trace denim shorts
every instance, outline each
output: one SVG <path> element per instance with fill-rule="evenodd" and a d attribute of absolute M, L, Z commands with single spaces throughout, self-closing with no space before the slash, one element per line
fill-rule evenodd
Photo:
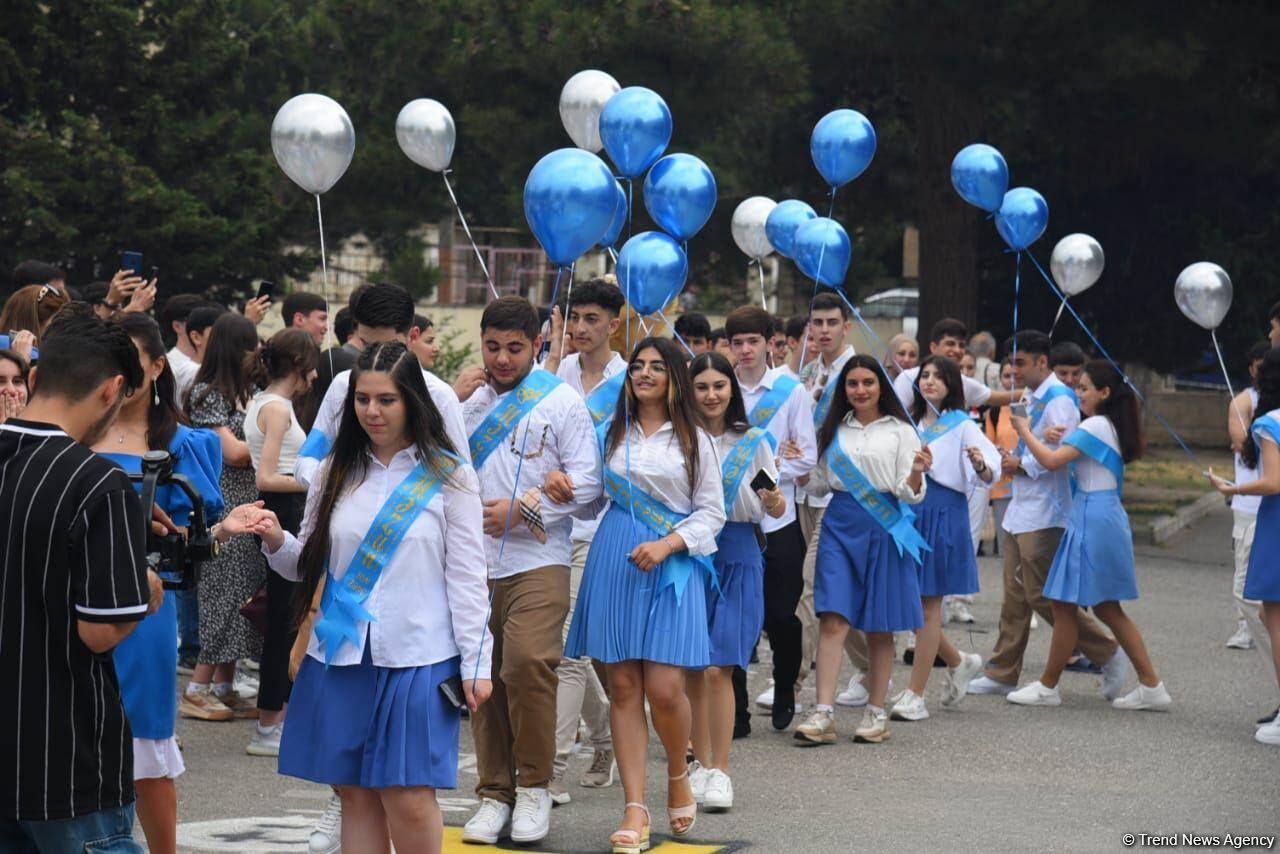
<path fill-rule="evenodd" d="M 38 821 L 0 819 L 0 851 L 24 854 L 82 851 L 92 854 L 142 854 L 143 848 L 133 839 L 134 808 L 133 803 L 69 819 Z"/>

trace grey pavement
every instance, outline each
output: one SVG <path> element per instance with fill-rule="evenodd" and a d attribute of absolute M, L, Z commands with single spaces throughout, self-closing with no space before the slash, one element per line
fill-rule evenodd
<path fill-rule="evenodd" d="M 1098 695 L 1098 677 L 1068 672 L 1062 682 L 1064 705 L 1056 709 L 1015 707 L 999 697 L 968 697 L 955 712 L 941 709 L 937 676 L 927 692 L 932 718 L 920 723 L 893 723 L 892 740 L 877 746 L 848 741 L 860 711 L 838 710 L 837 725 L 846 737 L 834 746 L 806 749 L 772 727 L 758 708 L 750 738 L 734 742 L 731 769 L 737 805 L 727 814 L 699 816 L 693 839 L 678 847 L 665 837 L 665 780 L 656 737 L 651 743 L 648 800 L 653 813 L 656 851 L 738 850 L 794 853 L 847 851 L 1120 851 L 1125 834 L 1273 835 L 1280 831 L 1280 750 L 1253 741 L 1253 720 L 1277 705 L 1277 689 L 1258 652 L 1225 649 L 1225 640 L 1236 628 L 1231 595 L 1230 514 L 1220 508 L 1163 546 L 1138 546 L 1138 573 L 1143 598 L 1130 607 L 1175 702 L 1168 714 L 1116 712 Z M 325 804 L 326 788 L 274 774 L 274 761 L 244 755 L 252 724 L 181 721 L 178 726 L 189 770 L 180 780 L 180 842 L 186 851 L 304 851 L 308 828 Z M 554 810 L 551 835 L 537 851 L 601 852 L 622 811 L 621 789 L 587 790 L 571 784 L 572 803 Z M 983 558 L 973 631 L 950 625 L 947 633 L 963 647 L 986 655 L 994 644 L 1002 581 L 998 559 Z M 448 825 L 462 825 L 475 805 L 472 745 L 464 723 L 461 789 L 441 794 Z M 1024 682 L 1037 677 L 1048 648 L 1048 626 L 1034 632 L 1025 663 Z M 767 663 L 751 668 L 752 697 L 767 685 Z M 589 755 L 571 760 L 571 781 L 589 764 Z M 893 679 L 904 686 L 909 671 L 899 661 Z M 465 850 L 447 841 L 446 850 Z"/>

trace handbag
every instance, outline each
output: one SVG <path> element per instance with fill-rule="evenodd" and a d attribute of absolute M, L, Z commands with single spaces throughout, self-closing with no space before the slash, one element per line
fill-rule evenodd
<path fill-rule="evenodd" d="M 260 634 L 266 635 L 268 623 L 267 614 L 267 588 L 264 584 L 247 600 L 239 607 L 239 612 Z"/>

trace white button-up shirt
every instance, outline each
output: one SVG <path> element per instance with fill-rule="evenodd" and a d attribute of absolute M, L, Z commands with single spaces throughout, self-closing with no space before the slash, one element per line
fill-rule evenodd
<path fill-rule="evenodd" d="M 488 603 L 482 540 L 482 508 L 475 471 L 465 464 L 457 469 L 452 482 L 440 488 L 410 526 L 401 543 L 377 579 L 363 605 L 375 620 L 357 623 L 360 643 L 343 642 L 331 661 L 337 665 L 358 665 L 369 643 L 372 664 L 385 667 L 410 667 L 436 663 L 460 654 L 463 678 L 489 678 L 492 643 L 485 626 Z M 415 448 L 400 450 L 386 467 L 370 454 L 365 479 L 347 490 L 337 501 L 330 520 L 329 570 L 335 580 L 344 578 L 361 542 L 387 499 L 418 465 Z M 285 578 L 296 581 L 302 546 L 314 530 L 327 462 L 309 489 L 299 537 L 286 532 L 284 544 L 273 554 L 262 548 L 271 568 Z M 313 632 L 307 654 L 323 662 L 324 655 Z"/>
<path fill-rule="evenodd" d="M 597 387 L 584 388 L 582 378 L 583 374 L 579 354 L 574 352 L 563 359 L 557 372 L 559 377 L 585 400 Z M 597 529 L 600 516 L 590 519 L 574 518 L 570 539 L 575 542 L 589 542 L 593 537 Z M 627 361 L 614 351 L 610 360 L 604 368 L 601 384 L 627 369 Z"/>
<path fill-rule="evenodd" d="M 922 475 L 920 493 L 914 492 L 908 483 L 916 453 L 921 447 L 920 439 L 910 424 L 892 416 L 886 415 L 866 425 L 858 421 L 853 412 L 849 412 L 838 427 L 835 440 L 876 490 L 890 493 L 905 503 L 916 504 L 923 500 L 927 484 Z M 830 470 L 823 453 L 806 487 L 811 495 L 827 495 L 833 490 L 848 491 L 840 477 Z"/>
<path fill-rule="evenodd" d="M 1038 463 L 1029 451 L 1021 457 L 1020 469 L 1012 482 L 1012 499 L 1004 517 L 1003 528 L 1011 534 L 1019 534 L 1051 528 L 1065 528 L 1069 517 L 1071 502 L 1070 480 L 1068 466 L 1051 472 Z M 1062 426 L 1068 434 L 1080 424 L 1080 416 L 1075 402 L 1070 396 L 1062 395 L 1050 401 L 1032 432 L 1041 440 L 1048 428 Z M 1053 374 L 1049 374 L 1027 401 L 1029 413 L 1035 404 L 1044 397 L 1053 385 L 1063 385 Z"/>
<path fill-rule="evenodd" d="M 909 412 L 915 400 L 920 367 L 914 367 L 902 371 L 894 381 L 894 391 Z M 993 391 L 984 384 L 970 377 L 961 376 L 964 391 L 965 405 L 970 408 L 975 408 L 985 406 Z"/>
<path fill-rule="evenodd" d="M 179 410 L 183 409 L 186 396 L 193 384 L 200 365 L 175 346 L 166 353 L 167 361 L 174 375 L 175 381 L 175 405 Z"/>
<path fill-rule="evenodd" d="M 812 401 L 813 412 L 829 384 L 837 379 L 845 364 L 857 353 L 852 346 L 847 346 L 829 365 L 825 363 L 822 356 L 808 364 L 805 373 L 805 384 Z M 825 508 L 832 498 L 829 492 L 819 495 L 798 487 L 795 491 L 796 502 L 815 508 Z M 843 394 L 842 390 L 835 389 L 833 395 Z M 815 430 L 821 425 L 815 425 Z"/>
<path fill-rule="evenodd" d="M 796 385 L 770 421 L 767 428 L 780 445 L 788 441 L 795 443 L 801 449 L 801 456 L 796 459 L 781 458 L 777 466 L 783 495 L 790 496 L 794 495 L 796 478 L 808 473 L 817 462 L 816 438 L 813 422 L 813 406 L 803 385 Z M 738 377 L 748 416 L 759 401 L 783 374 L 783 369 L 775 368 L 765 372 L 758 385 L 749 386 Z M 761 527 L 766 533 L 780 529 L 796 519 L 794 501 L 788 500 L 786 512 L 779 519 L 767 516 L 761 521 Z"/>
<path fill-rule="evenodd" d="M 970 496 L 974 490 L 989 487 L 975 471 L 966 451 L 969 446 L 976 446 L 981 450 L 984 461 L 992 474 L 993 483 L 1000 477 L 1000 452 L 974 422 L 966 418 L 964 422 L 928 444 L 934 460 L 927 476 L 938 484 Z M 921 429 L 931 426 L 937 419 L 930 410 L 920 424 Z"/>
<path fill-rule="evenodd" d="M 466 461 L 470 461 L 466 431 L 461 406 L 452 387 L 432 373 L 424 369 L 422 373 L 429 395 L 443 419 L 446 434 L 452 443 L 457 454 Z M 335 376 L 320 405 L 312 429 L 322 431 L 331 441 L 336 438 L 350 381 L 351 371 L 347 370 Z M 298 457 L 293 476 L 304 485 L 308 485 L 319 467 L 320 461 L 310 457 Z"/>
<path fill-rule="evenodd" d="M 505 436 L 479 467 L 482 498 L 486 500 L 517 500 L 530 488 L 542 486 L 549 471 L 560 470 L 569 476 L 574 486 L 574 501 L 564 504 L 552 503 L 544 494 L 540 507 L 548 542 L 540 544 L 520 517 L 518 507 L 512 510 L 511 524 L 505 538 L 484 536 L 489 578 L 500 579 L 548 565 L 569 565 L 572 514 L 592 504 L 601 494 L 599 455 L 593 424 L 582 397 L 563 382 L 543 397 Z M 478 389 L 463 405 L 463 414 L 468 433 L 474 432 L 494 409 L 507 402 L 514 389 L 500 394 L 487 384 Z"/>
<path fill-rule="evenodd" d="M 764 470 L 777 482 L 779 477 L 772 450 L 766 439 L 757 442 L 752 461 L 748 465 L 746 471 L 739 484 L 728 515 L 728 521 L 760 523 L 766 516 L 762 501 L 750 483 L 759 471 Z M 725 461 L 746 434 L 727 430 L 719 436 L 713 437 L 713 443 L 719 458 L 719 465 L 722 473 Z M 790 511 L 794 518 L 794 508 Z"/>

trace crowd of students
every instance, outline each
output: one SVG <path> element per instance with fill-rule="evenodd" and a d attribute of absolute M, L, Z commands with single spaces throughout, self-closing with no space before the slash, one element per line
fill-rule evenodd
<path fill-rule="evenodd" d="M 4 546 L 0 638 L 43 656 L 3 656 L 3 675 L 17 699 L 1 705 L 0 726 L 45 726 L 47 749 L 4 748 L 16 775 L 0 785 L 0 843 L 54 851 L 71 839 L 128 838 L 135 814 L 152 852 L 176 849 L 176 778 L 185 770 L 174 719 L 258 719 L 246 752 L 278 758 L 279 772 L 332 786 L 334 795 L 310 839 L 311 850 L 440 851 L 443 824 L 435 790 L 456 787 L 460 717 L 471 716 L 481 805 L 462 830 L 465 842 L 534 844 L 549 836 L 552 806 L 571 802 L 567 765 L 582 723 L 593 759 L 579 786 L 622 786 L 622 816 L 607 845 L 622 854 L 647 850 L 652 832 L 645 768 L 651 726 L 666 754 L 666 824 L 677 839 L 691 835 L 699 812 L 732 809 L 731 742 L 751 732 L 745 674 L 763 635 L 772 647 L 772 684 L 758 699 L 778 731 L 792 728 L 811 669 L 817 701 L 793 732 L 804 746 L 838 742 L 837 705 L 864 707 L 852 739 L 874 745 L 892 737 L 891 721 L 926 721 L 925 685 L 939 661 L 943 705 L 954 709 L 970 694 L 997 694 L 1018 705 L 1059 706 L 1065 668 L 1099 670 L 1103 695 L 1116 710 L 1166 710 L 1173 702 L 1124 603 L 1138 598 L 1131 532 L 1120 497 L 1126 465 L 1144 453 L 1138 398 L 1118 369 L 1040 331 L 1019 330 L 997 362 L 995 339 L 947 318 L 932 328 L 926 354 L 910 336 L 895 336 L 880 355 L 854 353 L 849 308 L 833 293 L 818 294 L 807 314 L 783 321 L 752 305 L 732 310 L 718 331 L 698 314 L 681 315 L 671 338 L 624 331 L 624 297 L 609 276 L 575 285 L 546 320 L 527 299 L 503 296 L 480 317 L 481 362 L 447 383 L 432 371 L 439 353 L 431 324 L 395 284 L 362 285 L 332 320 L 339 345 L 323 351 L 330 307 L 316 295 L 292 293 L 282 303 L 283 330 L 260 341 L 265 299 L 233 311 L 193 295 L 172 296 L 151 319 L 156 284 L 126 273 L 74 294 L 57 268 L 27 263 L 0 320 L 0 434 L 0 516 L 24 515 Z M 1280 625 L 1280 304 L 1270 313 L 1271 342 L 1249 354 L 1254 386 L 1231 402 L 1227 426 L 1237 455 L 1235 480 L 1211 479 L 1234 502 L 1237 628 L 1229 646 L 1262 649 L 1274 674 Z M 165 593 L 143 559 L 144 513 L 126 473 L 158 449 L 199 489 L 217 547 L 196 588 Z M 947 620 L 973 622 L 967 604 L 979 590 L 976 556 L 987 528 L 1005 563 L 999 633 L 989 657 L 960 651 L 941 630 Z M 152 529 L 183 533 L 195 508 L 179 489 L 158 491 Z M 1053 627 L 1048 660 L 1039 678 L 1019 686 L 1024 651 L 1037 617 Z M 889 676 L 903 634 L 912 671 L 898 694 Z M 1259 723 L 1257 741 L 1280 745 L 1275 713 Z M 846 655 L 855 673 L 842 690 L 837 680 Z"/>

